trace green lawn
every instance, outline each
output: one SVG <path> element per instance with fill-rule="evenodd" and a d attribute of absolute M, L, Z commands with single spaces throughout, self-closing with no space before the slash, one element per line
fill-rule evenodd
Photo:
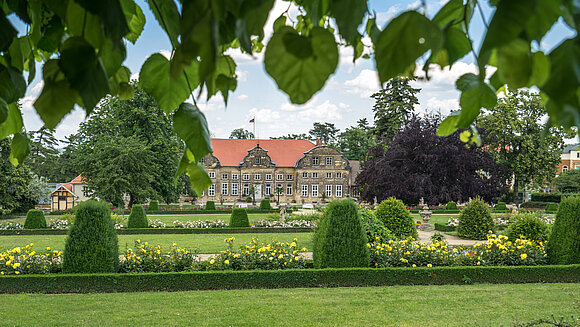
<path fill-rule="evenodd" d="M 126 293 L 94 294 L 63 294 L 51 295 L 35 294 L 1 295 L 0 325 L 8 326 L 169 326 L 195 325 L 212 326 L 490 326 L 511 325 L 515 322 L 528 322 L 534 319 L 575 315 L 580 315 L 580 284 L 514 284 L 494 285 L 483 284 L 479 285 L 405 286 L 346 288 L 231 290 L 209 291 Z"/>
<path fill-rule="evenodd" d="M 234 236 L 235 238 L 234 248 L 238 248 L 239 245 L 248 243 L 254 237 L 258 238 L 260 241 L 269 242 L 273 239 L 284 242 L 292 241 L 292 239 L 297 238 L 299 247 L 305 247 L 312 250 L 312 233 L 269 233 L 267 234 L 191 234 L 135 235 L 119 235 L 119 249 L 123 252 L 127 246 L 134 247 L 134 243 L 137 239 L 150 244 L 161 244 L 163 248 L 168 249 L 174 241 L 180 247 L 193 249 L 198 248 L 201 253 L 216 253 L 227 248 L 227 244 L 223 239 Z M 49 246 L 55 250 L 63 251 L 66 235 L 24 235 L 6 236 L 2 235 L 0 238 L 0 250 L 23 246 L 34 242 L 35 249 L 43 249 Z"/>

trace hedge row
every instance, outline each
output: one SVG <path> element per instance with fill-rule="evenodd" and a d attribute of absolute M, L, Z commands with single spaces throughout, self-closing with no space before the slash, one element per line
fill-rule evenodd
<path fill-rule="evenodd" d="M 230 214 L 233 210 L 158 210 L 156 211 L 147 211 L 147 215 L 161 215 L 166 214 L 170 215 L 181 214 Z M 275 209 L 269 210 L 251 209 L 247 209 L 247 213 L 279 213 L 279 210 Z M 71 210 L 65 211 L 52 211 L 47 215 L 61 215 L 71 213 Z M 113 213 L 118 214 L 128 214 L 131 212 L 128 210 L 112 210 Z"/>
<path fill-rule="evenodd" d="M 526 266 L 504 267 L 470 267 L 396 268 L 342 268 L 258 271 L 226 271 L 167 273 L 113 274 L 68 274 L 5 276 L 0 277 L 0 293 L 81 293 L 106 292 L 175 291 L 225 289 L 329 287 L 379 286 L 394 285 L 431 285 L 485 283 L 545 283 L 580 282 L 580 265 L 569 265 L 565 266 Z"/>
<path fill-rule="evenodd" d="M 456 228 L 455 226 L 451 226 L 443 224 L 435 223 L 434 225 L 434 229 L 438 231 L 447 232 L 452 232 L 456 230 Z"/>
<path fill-rule="evenodd" d="M 429 210 L 433 213 L 431 214 L 459 214 L 460 212 L 460 210 Z M 418 214 L 421 210 L 417 210 L 413 209 L 415 210 L 410 210 L 410 212 L 414 214 Z"/>
<path fill-rule="evenodd" d="M 531 201 L 536 202 L 554 202 L 558 203 L 561 201 L 561 197 L 564 196 L 576 196 L 580 195 L 580 193 L 533 193 L 531 196 Z"/>
<path fill-rule="evenodd" d="M 311 232 L 314 230 L 309 227 L 258 227 L 254 228 L 148 228 L 120 229 L 116 230 L 118 235 L 151 234 L 223 234 L 260 233 L 303 233 Z M 30 230 L 0 230 L 0 235 L 64 235 L 68 234 L 68 230 L 56 229 L 32 229 Z"/>

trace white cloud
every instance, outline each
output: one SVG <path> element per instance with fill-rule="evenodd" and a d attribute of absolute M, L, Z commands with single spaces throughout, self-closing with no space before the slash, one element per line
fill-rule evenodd
<path fill-rule="evenodd" d="M 158 52 L 168 59 L 172 58 L 171 57 L 171 51 L 166 49 L 163 49 Z"/>
<path fill-rule="evenodd" d="M 252 108 L 252 110 L 251 108 L 246 116 L 246 120 L 248 121 L 253 118 L 255 117 L 256 121 L 256 124 L 265 123 L 271 123 L 279 121 L 281 117 L 280 112 L 269 109 L 262 109 Z"/>
<path fill-rule="evenodd" d="M 238 82 L 245 82 L 247 81 L 248 71 L 240 70 L 236 70 L 235 74 L 236 72 Z"/>
<path fill-rule="evenodd" d="M 240 94 L 242 95 L 237 96 L 237 99 L 242 101 L 245 100 L 249 98 L 249 96 L 245 94 Z"/>
<path fill-rule="evenodd" d="M 367 98 L 371 95 L 376 92 L 380 89 L 380 85 L 377 72 L 373 70 L 367 69 L 363 69 L 358 76 L 351 80 L 347 80 L 344 84 L 344 88 L 347 93 L 354 94 L 358 94 L 362 98 Z"/>

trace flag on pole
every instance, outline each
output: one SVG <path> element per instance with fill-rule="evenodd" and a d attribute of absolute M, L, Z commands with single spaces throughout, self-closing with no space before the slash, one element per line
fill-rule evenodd
<path fill-rule="evenodd" d="M 255 123 L 255 118 L 253 118 L 248 122 L 252 123 Z"/>

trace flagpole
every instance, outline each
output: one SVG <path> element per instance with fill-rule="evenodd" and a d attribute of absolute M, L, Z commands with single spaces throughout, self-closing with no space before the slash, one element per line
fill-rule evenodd
<path fill-rule="evenodd" d="M 253 119 L 254 135 L 256 141 L 257 139 L 256 130 L 256 126 L 255 115 Z"/>

